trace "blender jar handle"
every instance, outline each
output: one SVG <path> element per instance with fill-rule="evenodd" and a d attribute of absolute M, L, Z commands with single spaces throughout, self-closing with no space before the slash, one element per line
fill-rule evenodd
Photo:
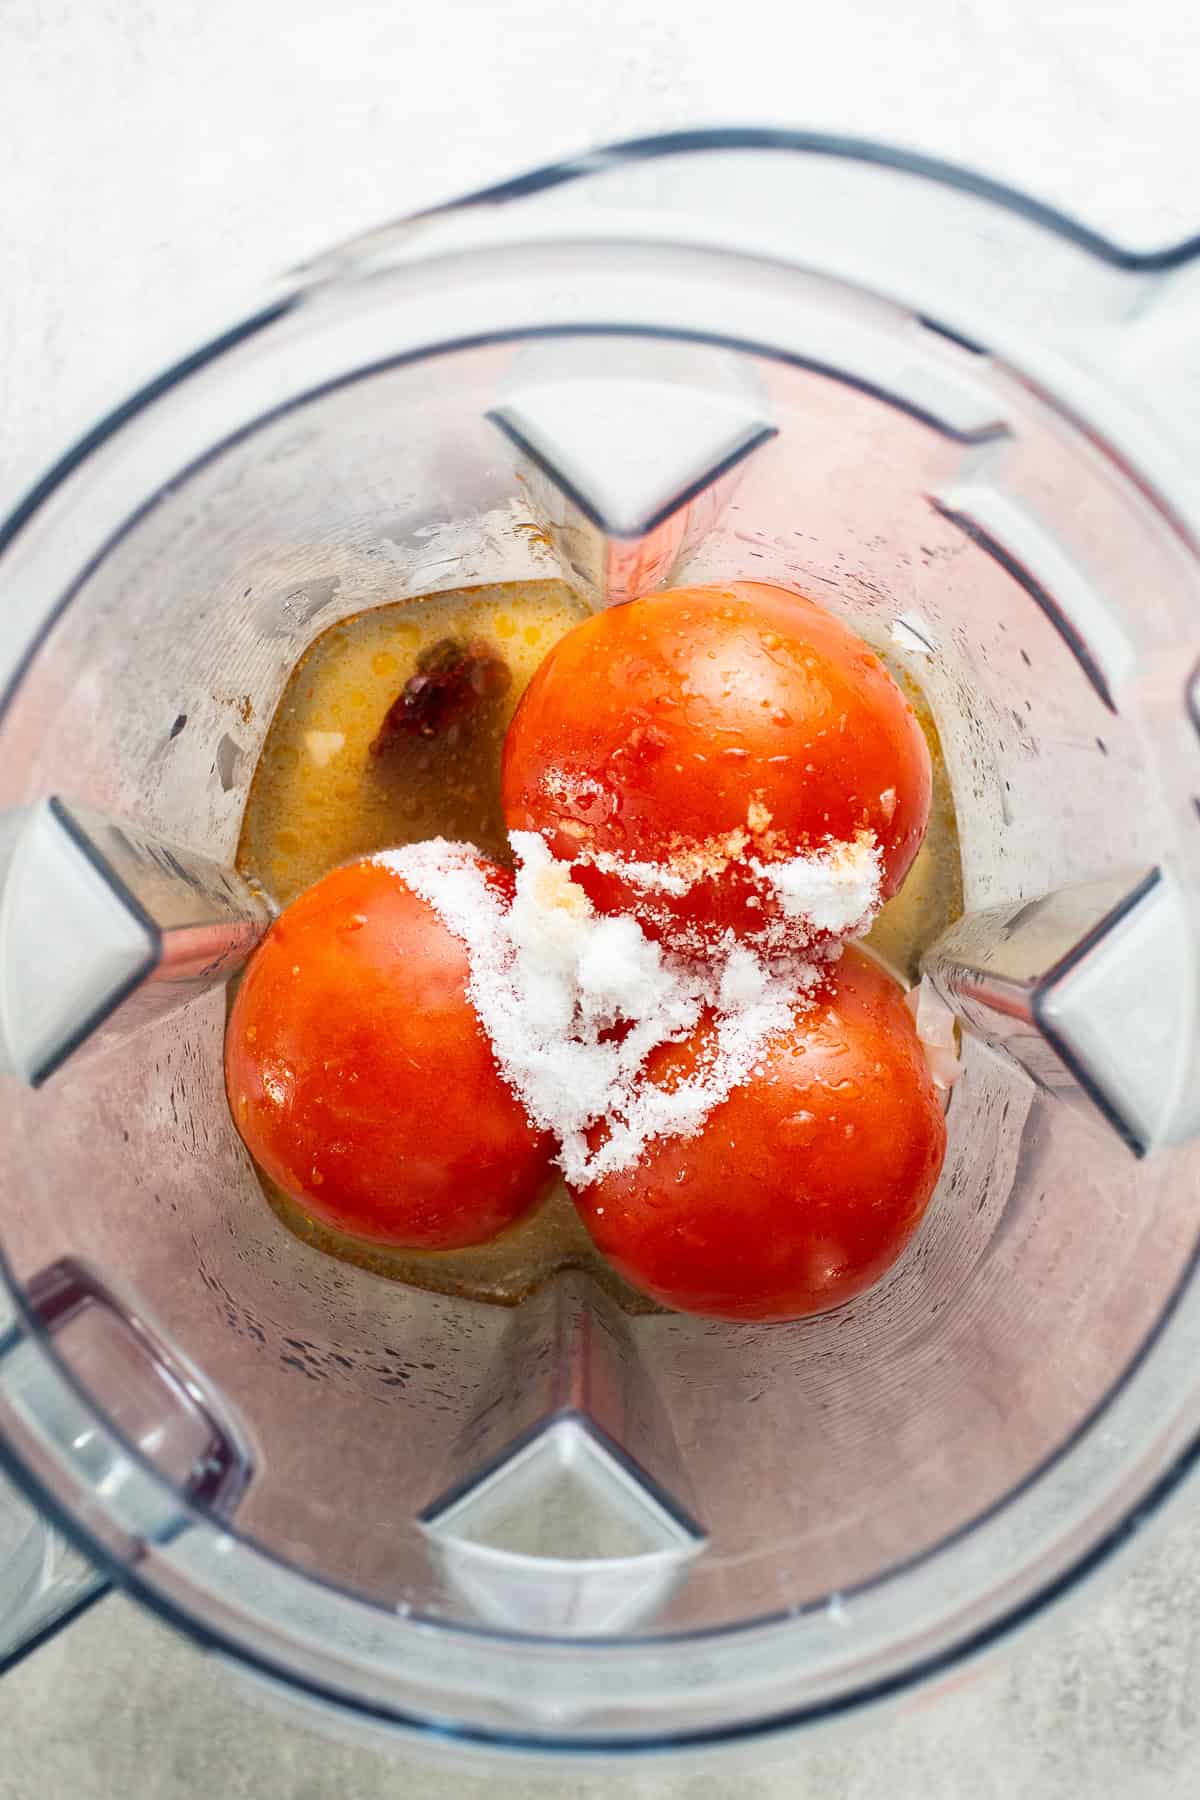
<path fill-rule="evenodd" d="M 63 1463 L 85 1502 L 79 1521 L 82 1540 L 115 1571 L 137 1562 L 148 1544 L 172 1541 L 193 1524 L 195 1506 L 224 1520 L 234 1512 L 253 1474 L 254 1456 L 242 1428 L 193 1367 L 91 1268 L 71 1257 L 40 1270 L 25 1286 L 20 1312 L 10 1301 L 7 1329 L 0 1333 L 0 1463 L 10 1480 L 0 1473 L 0 1675 L 107 1592 L 110 1577 L 37 1510 L 40 1479 Z M 86 1371 L 86 1391 L 74 1371 Z"/>
<path fill-rule="evenodd" d="M 0 1677 L 103 1596 L 111 1586 L 106 1577 L 28 1504 L 8 1479 L 0 1476 Z"/>

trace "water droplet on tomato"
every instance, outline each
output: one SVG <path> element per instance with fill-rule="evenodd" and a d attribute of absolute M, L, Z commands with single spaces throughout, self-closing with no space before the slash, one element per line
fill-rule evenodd
<path fill-rule="evenodd" d="M 809 1111 L 801 1109 L 785 1118 L 779 1126 L 779 1133 L 785 1143 L 795 1145 L 805 1144 L 812 1138 L 817 1122 L 816 1115 Z"/>

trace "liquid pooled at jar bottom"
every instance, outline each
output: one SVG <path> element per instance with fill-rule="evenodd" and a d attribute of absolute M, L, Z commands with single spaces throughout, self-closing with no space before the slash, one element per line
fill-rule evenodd
<path fill-rule="evenodd" d="M 563 582 L 542 581 L 484 586 L 383 606 L 340 622 L 318 638 L 295 668 L 272 721 L 250 790 L 238 850 L 237 865 L 282 907 L 333 867 L 379 850 L 439 837 L 470 842 L 500 862 L 511 861 L 500 802 L 499 757 L 508 722 L 537 665 L 589 609 Z M 413 1252 L 356 1240 L 318 1223 L 259 1171 L 266 1198 L 281 1221 L 305 1243 L 391 1279 L 463 1297 L 514 1305 L 557 1269 L 582 1266 L 631 1313 L 661 1310 L 626 1285 L 594 1248 L 561 1182 L 556 1182 L 537 1211 L 488 1244 L 456 1251 Z M 921 951 L 961 912 L 961 874 L 949 783 L 932 718 L 896 667 L 931 747 L 933 796 L 927 837 L 901 892 L 880 914 L 865 943 L 903 979 L 914 979 Z M 475 687 L 430 694 L 429 677 L 454 666 L 447 645 L 460 645 L 474 657 Z M 399 731 L 383 728 L 406 683 L 414 700 Z M 507 686 L 491 678 L 491 657 L 507 671 Z"/>

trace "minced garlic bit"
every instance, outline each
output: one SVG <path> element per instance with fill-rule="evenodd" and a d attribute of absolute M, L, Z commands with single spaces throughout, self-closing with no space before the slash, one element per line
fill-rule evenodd
<path fill-rule="evenodd" d="M 915 1020 L 917 1035 L 922 1045 L 934 1084 L 944 1092 L 952 1088 L 963 1072 L 958 1053 L 955 1015 L 940 995 L 928 976 L 922 976 L 920 982 L 905 994 L 905 1004 Z"/>
<path fill-rule="evenodd" d="M 326 767 L 335 755 L 341 752 L 346 742 L 345 734 L 341 732 L 309 730 L 305 734 L 305 746 L 312 761 L 319 767 Z"/>
<path fill-rule="evenodd" d="M 747 809 L 747 827 L 752 836 L 758 837 L 767 832 L 772 824 L 772 814 L 758 797 L 749 802 Z"/>

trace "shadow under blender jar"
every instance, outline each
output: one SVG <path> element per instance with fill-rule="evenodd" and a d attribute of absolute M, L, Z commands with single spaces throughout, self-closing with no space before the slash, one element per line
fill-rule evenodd
<path fill-rule="evenodd" d="M 567 1749 L 706 1743 L 832 1715 L 946 1669 L 1067 1588 L 1177 1481 L 1200 1434 L 1198 927 L 1200 916 L 1200 438 L 1188 445 L 1190 250 L 1128 255 L 1011 193 L 868 147 L 733 132 L 623 147 L 367 237 L 304 268 L 276 302 L 172 371 L 94 432 L 9 523 L 0 560 L 6 687 L 0 724 L 0 1053 L 3 1093 L 0 1427 L 9 1476 L 0 1643 L 14 1657 L 114 1576 L 198 1641 L 343 1712 L 476 1742 Z M 563 1270 L 513 1308 L 422 1292 L 320 1254 L 276 1221 L 230 1121 L 221 1074 L 227 981 L 264 930 L 269 910 L 232 867 L 251 773 L 291 668 L 329 625 L 375 605 L 525 577 L 562 579 L 595 608 L 668 584 L 754 579 L 794 586 L 843 617 L 921 689 L 938 727 L 957 816 L 965 908 L 923 963 L 963 1028 L 942 1181 L 914 1244 L 877 1288 L 828 1316 L 766 1327 L 624 1311 L 581 1270 Z"/>

